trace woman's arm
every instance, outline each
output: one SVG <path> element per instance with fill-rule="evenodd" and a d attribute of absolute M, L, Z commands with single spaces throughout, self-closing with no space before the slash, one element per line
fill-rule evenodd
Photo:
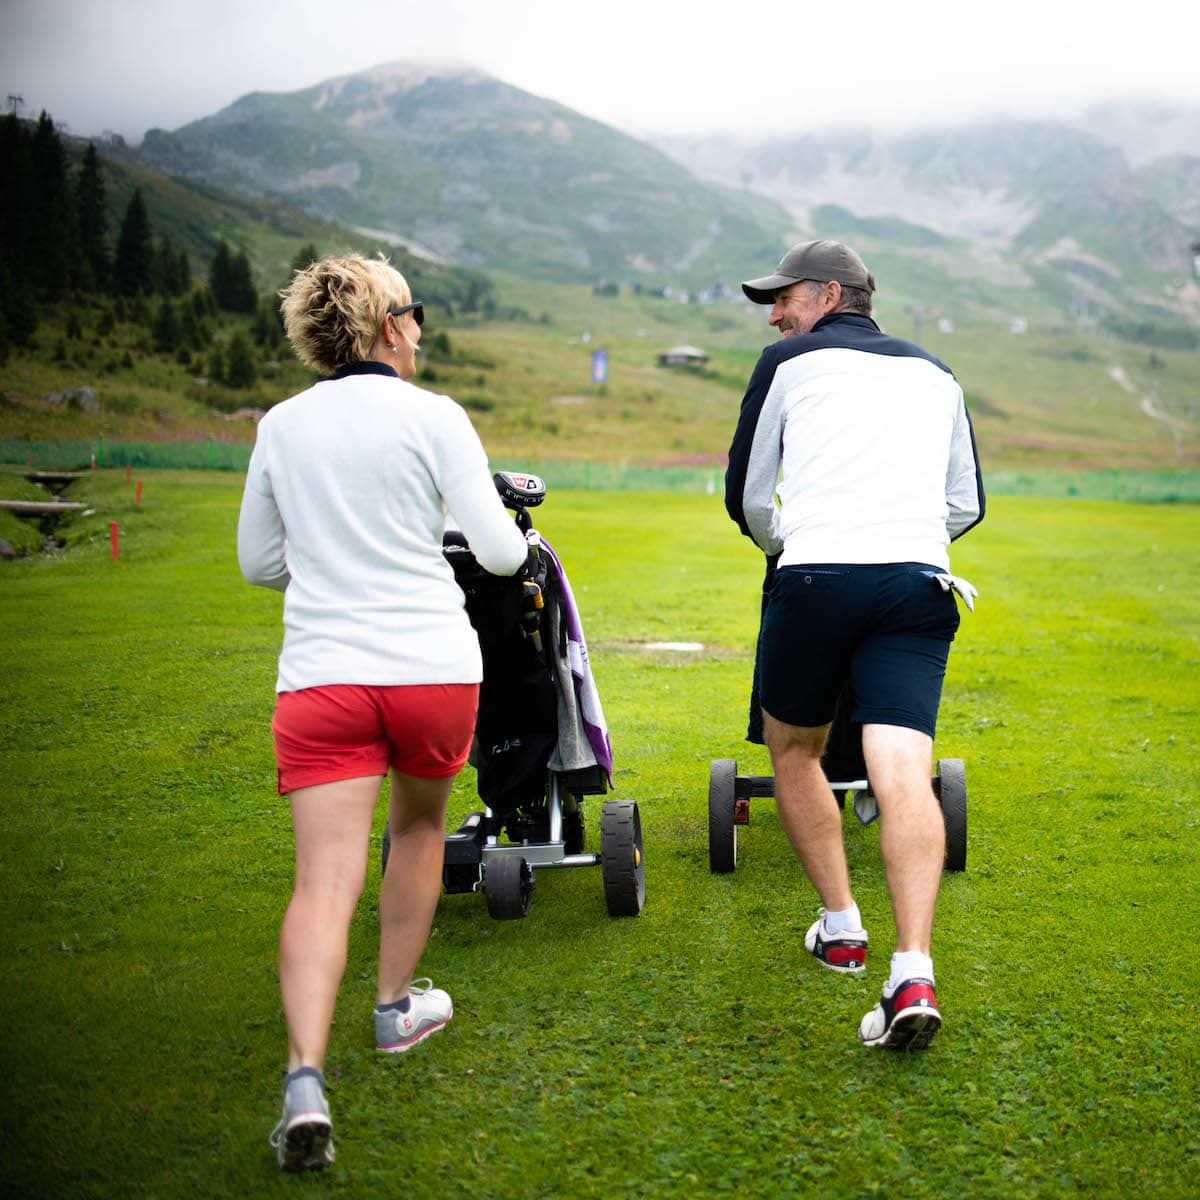
<path fill-rule="evenodd" d="M 528 559 L 528 546 L 523 535 L 503 506 L 491 478 L 485 453 L 477 435 L 464 411 L 456 407 L 454 434 L 441 449 L 438 481 L 442 496 L 458 527 L 464 534 L 475 558 L 485 570 L 498 575 L 514 575 Z"/>
<path fill-rule="evenodd" d="M 248 471 L 238 523 L 237 542 L 239 566 L 244 576 L 250 583 L 285 592 L 290 580 L 286 560 L 286 530 L 270 489 L 269 480 L 262 469 L 259 447 L 256 443 Z"/>

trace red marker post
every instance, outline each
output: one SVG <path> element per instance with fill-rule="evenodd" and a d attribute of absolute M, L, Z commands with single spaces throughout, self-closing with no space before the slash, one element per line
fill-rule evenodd
<path fill-rule="evenodd" d="M 129 482 L 131 477 L 131 466 L 127 463 L 126 470 L 126 482 Z"/>
<path fill-rule="evenodd" d="M 118 526 L 116 521 L 112 521 L 110 528 L 111 538 L 112 558 L 114 561 L 119 559 L 119 549 Z"/>
<path fill-rule="evenodd" d="M 137 480 L 136 496 L 135 501 L 136 505 L 140 506 L 142 493 L 142 480 Z"/>

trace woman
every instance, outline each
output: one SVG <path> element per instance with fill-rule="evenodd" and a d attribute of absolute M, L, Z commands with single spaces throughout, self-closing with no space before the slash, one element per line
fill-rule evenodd
<path fill-rule="evenodd" d="M 479 646 L 440 543 L 448 508 L 484 569 L 512 576 L 527 562 L 528 546 L 494 491 L 482 446 L 464 411 L 450 399 L 411 384 L 424 313 L 401 274 L 381 260 L 328 258 L 298 273 L 282 295 L 285 330 L 299 358 L 329 377 L 275 407 L 260 421 L 237 528 L 239 564 L 248 582 L 284 591 L 284 630 L 273 725 L 280 793 L 290 798 L 296 850 L 295 888 L 280 931 L 280 980 L 290 1048 L 282 1117 L 271 1138 L 283 1170 L 320 1169 L 335 1158 L 322 1070 L 338 987 L 346 964 L 349 923 L 363 887 L 373 815 L 383 777 L 390 771 L 390 856 L 381 886 L 376 1043 L 383 1052 L 403 1052 L 446 1024 L 454 1011 L 448 994 L 411 978 L 428 937 L 440 890 L 447 799 L 472 740 L 481 670 Z"/>

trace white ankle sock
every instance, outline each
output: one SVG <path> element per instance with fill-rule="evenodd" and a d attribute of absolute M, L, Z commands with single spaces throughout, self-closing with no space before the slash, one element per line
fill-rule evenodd
<path fill-rule="evenodd" d="M 861 931 L 863 927 L 859 910 L 857 904 L 853 903 L 848 909 L 839 911 L 826 911 L 824 918 L 824 927 L 826 932 L 831 935 L 847 931 Z"/>
<path fill-rule="evenodd" d="M 916 978 L 934 979 L 932 958 L 918 951 L 895 952 L 891 957 L 890 976 L 886 986 L 892 990 L 906 980 Z"/>

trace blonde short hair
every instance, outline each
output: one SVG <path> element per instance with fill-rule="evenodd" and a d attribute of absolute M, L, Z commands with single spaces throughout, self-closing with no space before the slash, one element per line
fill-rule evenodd
<path fill-rule="evenodd" d="M 280 292 L 285 333 L 299 359 L 327 375 L 350 363 L 369 359 L 389 309 L 411 303 L 411 291 L 404 277 L 383 258 L 369 259 L 353 255 L 327 258 L 296 272 L 289 286 Z"/>

